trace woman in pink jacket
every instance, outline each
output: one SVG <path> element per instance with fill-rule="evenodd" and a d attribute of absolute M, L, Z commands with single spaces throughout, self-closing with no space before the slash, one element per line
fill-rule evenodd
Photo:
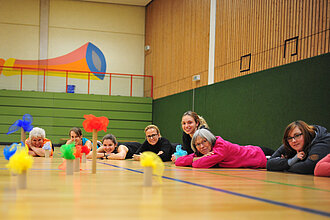
<path fill-rule="evenodd" d="M 228 142 L 220 137 L 215 137 L 209 130 L 205 129 L 198 129 L 194 134 L 191 142 L 191 146 L 195 153 L 180 157 L 175 161 L 175 166 L 191 166 L 195 168 L 209 168 L 213 167 L 236 168 L 240 167 L 243 168 L 265 168 L 267 161 L 264 151 L 272 151 L 271 149 L 248 145 L 249 146 L 242 146 Z"/>

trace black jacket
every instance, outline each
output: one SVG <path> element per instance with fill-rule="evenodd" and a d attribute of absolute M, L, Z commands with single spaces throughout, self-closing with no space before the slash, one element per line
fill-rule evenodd
<path fill-rule="evenodd" d="M 281 145 L 275 152 L 267 162 L 267 171 L 287 171 L 295 173 L 304 174 L 314 174 L 314 169 L 318 161 L 325 157 L 326 155 L 330 153 L 330 133 L 328 133 L 326 128 L 316 125 L 315 124 L 316 132 L 316 136 L 312 141 L 309 150 L 304 160 L 299 160 L 290 167 L 288 164 L 288 158 L 281 158 L 281 155 L 287 155 L 285 150 L 284 145 Z"/>
<path fill-rule="evenodd" d="M 145 140 L 141 147 L 136 151 L 136 155 L 137 154 L 147 151 L 151 151 L 157 154 L 158 154 L 159 151 L 163 151 L 163 154 L 160 154 L 159 156 L 164 162 L 166 161 L 170 161 L 173 152 L 171 143 L 165 138 L 164 137 L 160 137 L 158 141 L 155 145 L 151 145 L 147 140 Z"/>

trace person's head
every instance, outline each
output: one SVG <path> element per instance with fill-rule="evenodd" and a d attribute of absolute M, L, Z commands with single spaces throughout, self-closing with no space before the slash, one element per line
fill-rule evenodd
<path fill-rule="evenodd" d="M 32 146 L 35 147 L 39 148 L 43 146 L 43 144 L 45 136 L 45 130 L 41 128 L 37 127 L 35 127 L 30 131 L 29 136 L 31 143 Z"/>
<path fill-rule="evenodd" d="M 199 127 L 203 125 L 207 128 L 208 128 L 207 124 L 203 117 L 199 116 L 196 112 L 190 111 L 188 111 L 183 114 L 181 122 L 182 128 L 185 133 L 191 136 L 192 136 Z"/>
<path fill-rule="evenodd" d="M 198 129 L 194 134 L 191 141 L 191 147 L 195 153 L 195 154 L 199 156 L 204 155 L 212 151 L 213 147 L 214 146 L 216 141 L 216 137 L 207 129 L 201 128 L 203 129 Z"/>
<path fill-rule="evenodd" d="M 289 153 L 294 154 L 301 151 L 307 152 L 310 145 L 312 141 L 315 136 L 315 128 L 300 120 L 291 123 L 287 126 L 284 133 L 283 140 L 282 139 L 285 148 Z"/>
<path fill-rule="evenodd" d="M 82 131 L 81 129 L 77 127 L 74 127 L 70 129 L 69 134 L 71 141 L 74 141 L 76 145 L 82 145 L 82 140 L 83 134 L 82 136 Z"/>
<path fill-rule="evenodd" d="M 149 144 L 154 145 L 156 145 L 158 141 L 161 136 L 159 128 L 155 125 L 148 125 L 145 129 L 144 131 L 146 135 L 146 138 Z"/>
<path fill-rule="evenodd" d="M 111 134 L 108 134 L 104 136 L 102 140 L 103 145 L 104 149 L 105 152 L 107 153 L 111 153 L 115 150 L 115 146 L 116 147 L 118 143 L 115 136 Z"/>

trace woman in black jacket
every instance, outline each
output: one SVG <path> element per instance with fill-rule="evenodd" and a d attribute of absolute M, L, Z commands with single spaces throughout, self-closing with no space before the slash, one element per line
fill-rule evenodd
<path fill-rule="evenodd" d="M 151 151 L 155 153 L 165 162 L 165 161 L 169 161 L 171 160 L 171 156 L 173 152 L 171 143 L 165 138 L 161 136 L 159 129 L 156 125 L 148 125 L 145 129 L 146 139 L 142 145 L 142 146 L 138 148 L 138 149 L 133 156 L 134 161 L 135 160 L 140 160 L 140 154 L 146 151 Z"/>
<path fill-rule="evenodd" d="M 283 145 L 281 145 L 267 162 L 267 171 L 287 171 L 295 173 L 304 174 L 313 174 L 317 162 L 327 155 L 330 151 L 330 135 L 324 127 L 316 125 L 309 125 L 301 120 L 290 123 L 285 130 L 283 140 Z"/>

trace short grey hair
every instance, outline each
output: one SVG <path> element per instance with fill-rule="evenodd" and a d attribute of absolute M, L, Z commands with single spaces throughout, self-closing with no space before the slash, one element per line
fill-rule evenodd
<path fill-rule="evenodd" d="M 195 141 L 197 137 L 205 138 L 211 144 L 212 148 L 214 146 L 216 141 L 216 137 L 207 129 L 203 128 L 199 129 L 194 133 L 194 134 L 191 141 L 191 147 L 194 152 L 197 153 L 198 151 L 195 145 Z"/>
<path fill-rule="evenodd" d="M 40 137 L 45 138 L 46 134 L 45 135 L 45 131 L 44 129 L 37 127 L 35 127 L 30 131 L 29 136 L 30 139 L 34 137 Z"/>

